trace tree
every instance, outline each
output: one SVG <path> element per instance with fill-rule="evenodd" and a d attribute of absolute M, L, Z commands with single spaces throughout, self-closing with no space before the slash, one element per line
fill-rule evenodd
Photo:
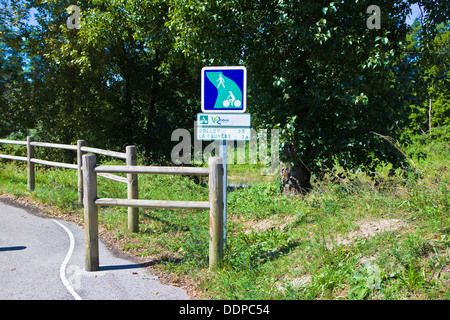
<path fill-rule="evenodd" d="M 423 25 L 422 47 L 428 52 L 437 30 L 436 25 L 448 19 L 448 4 L 432 0 L 420 1 L 385 0 L 380 5 L 380 28 L 370 29 L 366 21 L 374 18 L 367 12 L 370 1 L 291 1 L 230 0 L 207 2 L 196 0 L 151 1 L 147 0 L 78 0 L 77 4 L 81 10 L 81 29 L 69 29 L 66 25 L 68 1 L 27 1 L 38 10 L 38 27 L 28 28 L 27 47 L 32 62 L 30 108 L 36 111 L 39 133 L 68 142 L 82 137 L 100 147 L 121 148 L 126 144 L 136 143 L 149 159 L 154 160 L 170 153 L 170 132 L 177 128 L 191 127 L 195 112 L 199 111 L 200 69 L 206 65 L 246 65 L 248 72 L 248 110 L 252 115 L 254 127 L 279 127 L 282 134 L 282 171 L 284 192 L 301 192 L 310 189 L 311 173 L 318 175 L 332 167 L 335 160 L 347 168 L 373 169 L 379 162 L 389 162 L 401 166 L 402 155 L 374 133 L 397 137 L 407 123 L 410 110 L 411 65 L 403 53 L 408 27 L 405 21 L 411 3 L 419 2 L 425 10 L 426 20 Z"/>
<path fill-rule="evenodd" d="M 381 29 L 368 29 L 366 22 L 370 15 L 365 12 L 370 2 L 326 1 L 292 1 L 264 2 L 256 1 L 227 1 L 205 5 L 199 1 L 176 1 L 179 5 L 171 14 L 170 28 L 177 30 L 176 49 L 185 53 L 195 64 L 243 64 L 247 66 L 249 77 L 249 88 L 248 109 L 259 126 L 278 126 L 282 133 L 282 171 L 284 192 L 301 192 L 311 188 L 311 173 L 318 173 L 331 166 L 336 159 L 347 168 L 358 166 L 372 168 L 382 161 L 397 163 L 400 155 L 371 132 L 394 136 L 400 132 L 407 118 L 405 96 L 395 72 L 397 59 L 402 51 L 402 41 L 406 38 L 407 27 L 405 21 L 409 8 L 408 3 L 401 1 L 384 1 L 381 7 Z"/>
<path fill-rule="evenodd" d="M 432 134 L 432 127 L 450 124 L 450 117 L 449 92 L 448 93 L 450 70 L 449 71 L 450 59 L 450 23 L 445 23 L 439 24 L 436 29 L 437 34 L 433 41 L 428 48 L 424 45 L 424 30 L 419 19 L 417 19 L 412 26 L 412 29 L 408 36 L 405 58 L 409 60 L 414 69 L 414 78 L 416 85 L 411 92 L 415 99 L 411 106 L 413 111 L 411 114 L 411 130 L 416 133 L 427 131 Z"/>
<path fill-rule="evenodd" d="M 167 64 L 167 57 L 172 45 L 164 23 L 169 9 L 164 1 L 126 1 L 111 0 L 106 1 L 86 0 L 76 2 L 80 9 L 80 28 L 67 28 L 66 21 L 70 14 L 65 10 L 71 3 L 67 1 L 30 1 L 38 11 L 38 27 L 34 28 L 29 41 L 36 72 L 33 78 L 34 103 L 40 111 L 38 135 L 67 142 L 82 138 L 97 146 L 113 149 L 121 149 L 128 144 L 136 144 L 149 161 L 158 161 L 162 156 L 170 154 L 170 134 L 174 129 L 193 124 L 195 102 L 199 100 L 193 94 L 193 84 L 183 63 L 183 56 L 177 63 Z"/>
<path fill-rule="evenodd" d="M 4 3 L 0 4 L 0 10 L 3 12 L 0 16 L 0 115 L 0 137 L 9 135 L 14 132 L 19 132 L 32 125 L 33 121 L 33 115 L 28 108 L 26 103 L 29 86 L 27 79 L 27 75 L 29 71 L 26 67 L 26 61 L 23 37 L 26 35 L 23 28 L 24 22 L 27 16 L 27 12 L 19 1 L 7 1 Z"/>

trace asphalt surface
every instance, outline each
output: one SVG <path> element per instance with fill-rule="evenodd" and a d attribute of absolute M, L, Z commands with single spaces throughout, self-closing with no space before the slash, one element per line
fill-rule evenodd
<path fill-rule="evenodd" d="M 100 271 L 88 272 L 84 270 L 84 230 L 74 223 L 44 217 L 33 214 L 25 209 L 9 205 L 0 201 L 0 300 L 157 300 L 186 300 L 190 298 L 185 291 L 180 288 L 162 284 L 158 281 L 158 277 L 150 274 L 144 266 L 116 256 L 100 241 L 99 248 Z"/>

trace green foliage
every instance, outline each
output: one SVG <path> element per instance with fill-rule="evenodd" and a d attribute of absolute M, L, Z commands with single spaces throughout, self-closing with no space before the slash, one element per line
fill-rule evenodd
<path fill-rule="evenodd" d="M 28 128 L 34 125 L 33 112 L 28 104 L 30 92 L 30 87 L 27 74 L 29 70 L 27 63 L 27 59 L 24 53 L 26 50 L 26 41 L 24 40 L 27 34 L 24 27 L 24 21 L 27 17 L 26 7 L 19 1 L 8 1 L 8 3 L 0 3 L 0 9 L 2 13 L 0 16 L 0 118 L 0 136 L 3 137 L 13 133 L 25 132 L 27 127 Z"/>
<path fill-rule="evenodd" d="M 275 259 L 292 247 L 293 241 L 292 237 L 287 233 L 274 229 L 270 229 L 266 231 L 257 233 L 253 231 L 245 233 L 239 233 L 232 236 L 228 241 L 228 245 L 225 264 L 230 267 L 236 270 L 243 269 L 250 269 L 255 268 L 271 259 Z"/>
<path fill-rule="evenodd" d="M 59 170 L 47 170 L 42 178 L 37 180 L 36 183 L 38 186 L 36 189 L 36 196 L 41 199 L 45 199 L 46 202 L 52 205 L 56 205 L 65 210 L 73 210 L 79 207 L 76 201 L 78 199 L 77 184 L 77 173 L 71 170 L 67 172 Z"/>
<path fill-rule="evenodd" d="M 393 277 L 394 273 L 388 276 L 376 265 L 372 265 L 368 260 L 362 268 L 354 272 L 351 278 L 349 283 L 350 287 L 349 292 L 349 298 L 354 299 L 361 300 L 373 296 L 375 290 L 382 290 L 382 282 L 388 277 Z"/>
<path fill-rule="evenodd" d="M 414 265 L 414 263 L 411 263 L 400 278 L 400 279 L 404 285 L 405 284 L 410 290 L 415 290 L 424 286 L 425 282 L 424 269 L 420 267 L 419 268 Z"/>
<path fill-rule="evenodd" d="M 36 10 L 37 26 L 23 26 L 26 33 L 27 54 L 33 69 L 27 74 L 33 91 L 26 99 L 26 106 L 34 111 L 36 140 L 66 143 L 72 143 L 78 139 L 84 139 L 92 146 L 120 151 L 124 145 L 135 144 L 149 162 L 164 161 L 164 156 L 169 159 L 172 144 L 170 140 L 172 131 L 178 128 L 191 128 L 199 98 L 195 91 L 197 85 L 185 67 L 182 58 L 176 63 L 167 64 L 172 45 L 172 40 L 165 25 L 169 8 L 164 1 L 130 1 L 125 5 L 120 1 L 96 1 L 84 0 L 77 3 L 81 11 L 81 29 L 69 29 L 66 25 L 68 1 L 28 1 Z"/>
<path fill-rule="evenodd" d="M 437 25 L 436 30 L 437 34 L 433 41 L 427 45 L 428 37 L 426 34 L 427 28 L 422 26 L 417 19 L 412 26 L 412 31 L 408 34 L 406 47 L 407 51 L 406 58 L 413 69 L 415 86 L 411 87 L 411 94 L 413 98 L 411 106 L 412 110 L 410 116 L 411 120 L 410 129 L 414 133 L 434 131 L 429 127 L 434 127 L 446 125 L 449 123 L 450 116 L 449 112 L 450 106 L 448 102 L 449 94 L 448 92 L 450 71 L 449 68 L 450 60 L 448 52 L 450 47 L 450 24 L 447 22 Z"/>
<path fill-rule="evenodd" d="M 344 166 L 373 165 L 376 158 L 396 163 L 400 156 L 372 135 L 369 131 L 379 131 L 393 135 L 398 134 L 406 118 L 405 96 L 399 92 L 403 79 L 398 79 L 394 74 L 397 59 L 407 30 L 404 21 L 409 6 L 401 1 L 388 1 L 384 6 L 383 25 L 382 30 L 370 30 L 365 26 L 367 2 L 343 2 L 322 3 L 317 1 L 295 2 L 276 2 L 262 3 L 258 1 L 226 1 L 205 6 L 201 1 L 182 2 L 173 12 L 169 23 L 177 36 L 177 48 L 189 58 L 189 63 L 195 67 L 202 64 L 245 64 L 249 71 L 249 108 L 256 125 L 271 127 L 277 126 L 288 134 L 283 135 L 282 142 L 294 146 L 284 161 L 295 163 L 302 162 L 313 172 L 317 173 L 325 166 L 331 166 L 331 158 L 336 155 Z M 228 39 L 224 43 L 215 39 Z"/>
<path fill-rule="evenodd" d="M 171 148 L 170 133 L 177 128 L 191 128 L 195 113 L 199 111 L 199 70 L 206 65 L 245 65 L 248 70 L 248 100 L 254 128 L 278 128 L 281 134 L 282 160 L 293 166 L 303 163 L 313 174 L 314 190 L 303 196 L 281 196 L 279 182 L 264 182 L 228 194 L 228 240 L 224 260 L 217 274 L 208 274 L 208 214 L 202 211 L 141 210 L 140 232 L 130 234 L 126 229 L 126 208 L 102 209 L 101 222 L 122 249 L 132 254 L 150 258 L 164 271 L 190 276 L 203 290 L 204 297 L 242 299 L 370 299 L 449 298 L 449 219 L 450 201 L 448 169 L 448 55 L 435 54 L 448 48 L 448 5 L 434 1 L 419 1 L 427 9 L 427 19 L 409 29 L 404 22 L 412 1 L 391 0 L 382 2 L 382 29 L 372 30 L 366 27 L 368 1 L 218 1 L 80 0 L 82 26 L 79 30 L 66 28 L 68 1 L 29 1 L 8 1 L 10 8 L 3 5 L 0 20 L 0 135 L 22 140 L 28 129 L 33 129 L 36 140 L 70 143 L 83 138 L 92 146 L 121 151 L 126 144 L 136 144 L 146 162 L 167 162 Z M 2 162 L 0 169 L 0 192 L 24 195 L 82 215 L 77 200 L 74 173 L 66 170 L 38 170 L 36 192 L 27 193 L 25 166 Z M 140 199 L 205 200 L 209 194 L 206 188 L 185 177 L 140 177 Z M 406 225 L 398 229 L 363 237 L 349 237 L 365 220 L 376 221 L 382 218 L 397 219 Z M 409 125 L 409 133 L 428 131 L 429 97 L 432 102 L 431 133 L 411 138 L 408 146 L 389 143 L 378 134 L 398 139 Z M 125 197 L 125 186 L 99 179 L 99 197 Z M 38 26 L 29 26 L 23 22 L 30 7 L 36 7 Z M 7 154 L 24 155 L 23 148 L 1 147 Z M 48 153 L 44 157 L 74 157 L 73 153 Z M 408 171 L 399 165 L 406 159 L 411 167 Z M 361 258 L 372 262 L 361 265 Z"/>
<path fill-rule="evenodd" d="M 279 185 L 272 183 L 260 183 L 252 186 L 252 187 L 243 189 L 238 192 L 233 192 L 229 194 L 227 207 L 230 212 L 243 214 L 247 217 L 251 217 L 257 219 L 261 219 L 274 214 L 282 215 L 286 213 L 292 212 L 297 204 L 297 200 L 286 196 L 279 197 Z M 242 208 L 247 208 L 243 213 Z"/>
<path fill-rule="evenodd" d="M 380 159 L 398 165 L 402 157 L 370 132 L 398 137 L 408 118 L 411 77 L 417 82 L 428 77 L 436 95 L 434 119 L 437 125 L 447 122 L 445 91 L 441 90 L 448 79 L 442 77 L 446 64 L 422 54 L 423 73 L 416 73 L 402 54 L 408 29 L 405 20 L 411 2 L 396 0 L 385 1 L 382 8 L 382 28 L 374 31 L 366 27 L 368 1 L 302 2 L 223 1 L 207 3 L 203 1 L 150 1 L 146 0 L 116 1 L 83 0 L 76 2 L 81 11 L 81 29 L 70 29 L 66 27 L 68 1 L 28 1 L 11 1 L 11 10 L 6 11 L 5 30 L 14 31 L 14 37 L 3 37 L 2 48 L 15 48 L 2 69 L 2 76 L 17 92 L 2 99 L 2 109 L 8 116 L 3 119 L 1 135 L 26 128 L 35 128 L 38 140 L 72 143 L 77 139 L 84 139 L 93 146 L 117 150 L 128 144 L 136 144 L 148 161 L 168 161 L 171 149 L 170 133 L 177 128 L 192 128 L 192 120 L 199 107 L 199 71 L 203 65 L 245 65 L 249 71 L 249 107 L 255 127 L 277 127 L 293 132 L 283 135 L 282 144 L 292 144 L 292 150 L 285 160 L 294 164 L 301 161 L 310 171 L 317 173 L 330 165 L 336 156 L 344 167 L 374 168 Z M 435 26 L 445 20 L 445 10 L 428 10 L 420 47 L 428 51 L 433 40 L 436 48 L 446 48 L 446 33 Z M 36 8 L 37 27 L 28 25 L 15 18 L 26 18 L 30 7 Z M 17 66 L 25 64 L 24 53 L 29 60 L 24 77 Z M 425 7 L 436 4 L 432 1 L 421 1 Z"/>
<path fill-rule="evenodd" d="M 312 293 L 319 298 L 327 298 L 334 295 L 342 289 L 347 287 L 348 278 L 350 277 L 355 267 L 356 260 L 352 261 L 345 261 L 334 264 L 328 265 L 323 268 L 321 273 L 313 277 L 311 285 L 313 290 L 312 289 Z"/>
<path fill-rule="evenodd" d="M 415 162 L 420 175 L 402 175 L 398 169 L 394 175 L 390 174 L 390 164 L 378 169 L 373 178 L 360 171 L 347 171 L 336 162 L 335 167 L 315 183 L 315 189 L 305 197 L 279 196 L 277 183 L 261 183 L 229 193 L 228 230 L 224 258 L 216 273 L 208 272 L 208 215 L 206 211 L 140 209 L 140 231 L 135 233 L 128 233 L 126 208 L 101 208 L 99 217 L 102 227 L 123 251 L 155 262 L 154 268 L 179 276 L 188 276 L 206 299 L 447 299 L 450 295 L 449 251 L 450 241 L 450 209 L 449 150 L 446 142 L 435 140 L 427 144 L 415 137 L 405 149 L 405 153 L 424 154 L 428 155 Z M 37 170 L 36 192 L 26 192 L 26 167 L 2 161 L 0 165 L 0 193 L 11 193 L 18 197 L 26 195 L 53 206 L 46 214 L 53 214 L 56 207 L 82 217 L 82 209 L 77 202 L 76 172 L 67 170 Z M 140 199 L 207 200 L 208 189 L 188 178 L 180 176 L 139 175 Z M 100 178 L 98 190 L 100 197 L 126 197 L 126 185 Z M 391 230 L 384 230 L 380 223 L 386 219 L 397 219 Z M 375 227 L 372 234 L 362 234 L 367 226 Z"/>

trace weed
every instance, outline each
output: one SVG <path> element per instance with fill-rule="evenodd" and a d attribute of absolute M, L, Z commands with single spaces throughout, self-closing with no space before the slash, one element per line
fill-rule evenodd
<path fill-rule="evenodd" d="M 228 193 L 227 243 L 220 269 L 214 273 L 208 271 L 208 211 L 166 210 L 140 209 L 140 232 L 132 233 L 127 231 L 127 209 L 118 207 L 99 208 L 99 219 L 102 227 L 121 248 L 131 254 L 150 258 L 157 262 L 155 267 L 167 272 L 189 276 L 205 298 L 224 299 L 404 299 L 414 297 L 425 299 L 450 299 L 450 191 L 449 178 L 450 154 L 447 142 L 434 141 L 424 145 L 421 140 L 406 147 L 404 153 L 414 159 L 414 171 L 394 170 L 390 164 L 382 164 L 371 176 L 359 170 L 348 171 L 337 165 L 318 179 L 314 179 L 313 190 L 305 196 L 280 196 L 278 180 L 261 180 L 256 169 L 247 164 L 232 167 L 234 178 L 253 185 Z M 26 169 L 23 165 L 1 161 L 0 166 L 0 193 L 10 193 L 16 196 L 28 196 L 37 201 L 47 202 L 63 210 L 72 210 L 82 218 L 83 212 L 77 201 L 76 171 L 44 169 L 37 167 L 35 192 L 26 191 Z M 141 199 L 199 201 L 206 201 L 208 197 L 208 185 L 182 176 L 139 175 L 139 193 Z M 361 221 L 378 221 L 383 220 L 399 220 L 403 224 L 394 230 L 350 236 L 362 228 Z M 126 185 L 101 178 L 98 182 L 98 197 L 126 198 Z M 254 225 L 269 221 L 262 229 Z"/>
<path fill-rule="evenodd" d="M 380 269 L 378 265 L 374 264 L 372 265 L 368 260 L 364 265 L 364 267 L 354 272 L 350 280 L 350 287 L 348 295 L 350 299 L 355 299 L 359 300 L 374 296 L 375 291 L 380 291 L 382 288 L 382 282 L 388 278 L 391 278 L 395 276 L 395 273 L 387 275 Z"/>

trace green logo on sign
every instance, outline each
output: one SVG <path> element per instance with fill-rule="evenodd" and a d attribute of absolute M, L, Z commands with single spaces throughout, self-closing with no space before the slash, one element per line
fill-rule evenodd
<path fill-rule="evenodd" d="M 200 115 L 200 123 L 201 125 L 208 124 L 208 115 Z"/>

